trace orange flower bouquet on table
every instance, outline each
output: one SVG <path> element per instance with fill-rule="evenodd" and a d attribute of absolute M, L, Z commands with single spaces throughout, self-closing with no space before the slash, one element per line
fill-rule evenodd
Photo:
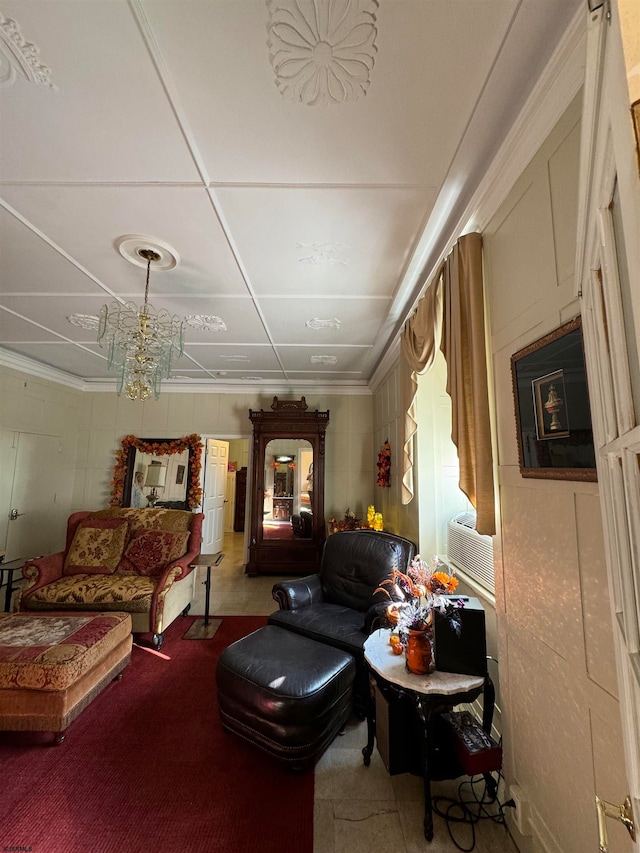
<path fill-rule="evenodd" d="M 394 567 L 390 576 L 375 592 L 381 591 L 394 600 L 388 605 L 386 613 L 387 619 L 396 628 L 390 639 L 394 653 L 399 654 L 399 644 L 407 654 L 407 666 L 411 671 L 423 673 L 432 671 L 435 667 L 433 627 L 435 610 L 445 616 L 458 635 L 461 629 L 461 616 L 460 611 L 464 604 L 462 599 L 452 600 L 451 596 L 459 584 L 450 568 L 436 556 L 428 564 L 417 554 L 404 574 Z M 418 645 L 421 651 L 414 656 L 410 653 Z M 422 659 L 418 662 L 411 663 L 411 658 L 417 656 Z"/>

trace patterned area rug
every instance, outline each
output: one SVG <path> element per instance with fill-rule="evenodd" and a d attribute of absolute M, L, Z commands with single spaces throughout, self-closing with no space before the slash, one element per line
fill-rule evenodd
<path fill-rule="evenodd" d="M 132 660 L 120 682 L 114 682 L 70 725 L 65 742 L 59 747 L 50 746 L 51 734 L 0 732 L 0 849 L 29 849 L 34 853 L 123 853 L 174 853 L 178 850 L 202 853 L 313 853 L 313 769 L 301 774 L 291 773 L 247 743 L 222 731 L 218 715 L 214 671 L 219 654 L 227 645 L 267 623 L 265 617 L 225 617 L 212 641 L 186 641 L 181 638 L 194 619 L 179 617 L 168 630 L 160 653 L 134 646 Z"/>

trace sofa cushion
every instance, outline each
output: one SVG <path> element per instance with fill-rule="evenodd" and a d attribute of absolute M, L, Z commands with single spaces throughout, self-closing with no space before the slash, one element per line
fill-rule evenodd
<path fill-rule="evenodd" d="M 132 571 L 138 574 L 158 578 L 171 562 L 183 556 L 187 550 L 187 543 L 190 536 L 189 532 L 178 532 L 174 533 L 163 530 L 151 530 L 139 529 L 126 547 L 123 558 L 123 564 L 121 568 L 125 571 Z"/>
<path fill-rule="evenodd" d="M 27 610 L 52 610 L 64 605 L 65 609 L 140 612 L 149 612 L 152 598 L 158 583 L 157 579 L 139 575 L 114 573 L 116 574 L 80 574 L 63 577 L 35 590 L 32 594 L 25 597 L 24 605 Z"/>
<path fill-rule="evenodd" d="M 127 508 L 118 507 L 94 512 L 90 518 L 125 518 L 129 523 L 132 536 L 139 530 L 165 530 L 171 532 L 191 532 L 194 516 L 192 512 L 172 509 L 140 508 Z"/>
<path fill-rule="evenodd" d="M 64 562 L 63 575 L 106 573 L 111 574 L 115 571 L 121 559 L 129 533 L 129 525 L 127 520 L 123 518 L 102 519 L 86 518 L 79 523 Z"/>

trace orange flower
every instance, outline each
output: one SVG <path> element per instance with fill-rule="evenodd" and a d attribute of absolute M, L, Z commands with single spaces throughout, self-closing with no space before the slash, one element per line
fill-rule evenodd
<path fill-rule="evenodd" d="M 433 580 L 446 589 L 450 594 L 454 591 L 458 585 L 458 579 L 444 572 L 434 572 L 433 576 Z"/>

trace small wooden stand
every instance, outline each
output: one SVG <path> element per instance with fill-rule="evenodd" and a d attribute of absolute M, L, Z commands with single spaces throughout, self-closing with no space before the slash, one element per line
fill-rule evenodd
<path fill-rule="evenodd" d="M 183 637 L 183 639 L 212 639 L 221 623 L 222 619 L 216 619 L 210 620 L 209 616 L 210 600 L 211 576 L 211 568 L 220 564 L 224 557 L 224 553 L 220 552 L 214 554 L 200 554 L 191 565 L 194 569 L 198 567 L 206 567 L 207 571 L 206 578 L 203 582 L 205 586 L 205 612 L 204 619 L 200 619 L 196 620 Z"/>

